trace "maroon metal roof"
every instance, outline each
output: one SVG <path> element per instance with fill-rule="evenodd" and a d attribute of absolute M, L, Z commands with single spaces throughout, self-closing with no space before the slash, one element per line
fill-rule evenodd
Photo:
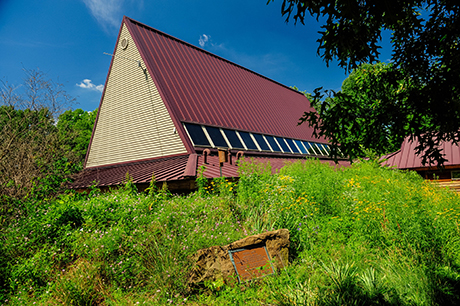
<path fill-rule="evenodd" d="M 97 182 L 97 186 L 99 187 L 120 185 L 125 180 L 127 171 L 134 183 L 150 183 L 153 172 L 157 182 L 170 181 L 177 181 L 184 180 L 188 178 L 195 178 L 198 174 L 198 168 L 204 165 L 207 168 L 203 174 L 207 178 L 215 178 L 220 176 L 219 159 L 216 155 L 207 156 L 207 162 L 205 165 L 203 155 L 191 154 L 180 155 L 155 159 L 139 162 L 131 162 L 104 167 L 96 167 L 83 170 L 79 177 L 70 187 L 75 189 L 86 188 Z M 293 158 L 286 158 L 261 156 L 259 157 L 252 157 L 247 161 L 261 163 L 270 163 L 273 173 L 274 173 L 290 162 L 305 161 L 305 159 Z M 225 163 L 222 169 L 222 176 L 231 178 L 238 177 L 238 167 L 234 155 L 232 164 Z M 331 159 L 325 159 L 320 162 L 327 163 L 333 166 L 336 165 Z M 337 166 L 347 166 L 351 163 L 347 161 L 340 161 Z"/>
<path fill-rule="evenodd" d="M 245 160 L 249 162 L 262 163 L 270 163 L 272 173 L 275 173 L 283 167 L 288 163 L 300 161 L 306 161 L 306 159 L 290 158 L 268 157 L 252 157 Z M 207 164 L 204 163 L 204 158 L 201 154 L 198 158 L 198 163 L 197 167 L 205 166 L 206 168 L 203 174 L 206 178 L 212 178 L 219 177 L 220 175 L 219 159 L 218 156 L 208 156 L 207 160 Z M 227 177 L 239 177 L 238 171 L 238 167 L 236 164 L 236 160 L 234 159 L 231 165 L 228 163 L 224 163 L 222 170 L 222 176 Z M 340 161 L 337 165 L 331 160 L 321 160 L 321 162 L 330 164 L 332 166 L 347 166 L 351 164 L 347 161 Z"/>
<path fill-rule="evenodd" d="M 97 186 L 113 186 L 122 184 L 126 177 L 126 173 L 128 172 L 134 183 L 150 183 L 153 173 L 157 182 L 166 181 L 179 180 L 183 178 L 185 170 L 189 161 L 189 155 L 185 154 L 171 157 L 160 158 L 139 162 L 132 162 L 105 167 L 98 167 L 85 169 L 81 172 L 79 178 L 70 187 L 76 189 L 89 187 L 95 182 L 97 182 Z M 195 156 L 195 164 L 196 162 L 196 154 Z"/>
<path fill-rule="evenodd" d="M 299 161 L 305 162 L 307 160 L 303 158 L 275 157 L 269 156 L 253 156 L 249 157 L 246 157 L 246 161 L 250 162 L 261 163 L 265 164 L 270 162 L 272 173 L 276 173 L 278 171 L 287 164 Z M 203 174 L 206 178 L 215 178 L 220 176 L 219 160 L 218 156 L 207 156 L 207 162 L 205 165 L 203 155 L 198 155 L 197 169 L 202 166 L 207 167 Z M 236 164 L 236 159 L 237 158 L 233 157 L 232 164 L 224 163 L 222 169 L 222 176 L 227 177 L 239 177 L 238 171 L 238 167 Z M 341 160 L 336 164 L 333 160 L 329 159 L 321 159 L 320 161 L 323 163 L 327 163 L 332 166 L 342 167 L 343 166 L 349 166 L 350 162 L 345 160 Z"/>
<path fill-rule="evenodd" d="M 189 122 L 216 126 L 306 140 L 314 140 L 311 129 L 307 125 L 297 126 L 299 119 L 305 111 L 313 110 L 308 100 L 304 95 L 285 86 L 222 58 L 124 16 L 123 20 L 128 28 L 144 61 L 162 96 L 174 122 Z"/>
<path fill-rule="evenodd" d="M 409 169 L 424 168 L 437 167 L 437 164 L 425 165 L 422 164 L 422 158 L 414 153 L 416 152 L 415 147 L 419 144 L 415 141 L 413 142 L 409 141 L 409 136 L 402 144 L 400 150 L 390 154 L 384 156 L 385 162 L 384 160 L 383 165 L 391 166 L 395 166 L 400 169 Z M 460 147 L 450 142 L 442 142 L 442 148 L 441 153 L 446 155 L 443 157 L 448 160 L 444 164 L 444 166 L 449 166 L 460 165 Z"/>

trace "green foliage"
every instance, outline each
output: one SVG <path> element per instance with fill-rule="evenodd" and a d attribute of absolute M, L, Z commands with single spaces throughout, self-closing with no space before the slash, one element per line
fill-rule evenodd
<path fill-rule="evenodd" d="M 121 187 L 122 192 L 123 192 L 129 195 L 133 195 L 137 193 L 137 188 L 133 181 L 132 182 L 132 178 L 129 174 L 129 172 L 128 171 L 125 175 L 125 178 L 122 183 L 122 189 Z"/>
<path fill-rule="evenodd" d="M 379 72 L 369 76 L 360 99 L 343 94 L 344 88 L 340 93 L 331 92 L 335 109 L 327 116 L 330 104 L 317 103 L 316 108 L 320 112 L 321 122 L 312 114 L 307 114 L 304 118 L 320 135 L 333 135 L 335 121 L 341 122 L 335 132 L 340 133 L 337 137 L 351 142 L 350 154 L 358 154 L 352 148 L 356 148 L 359 140 L 364 147 L 369 148 L 373 145 L 367 138 L 372 138 L 372 134 L 379 134 L 375 140 L 379 150 L 387 138 L 397 140 L 409 135 L 418 142 L 417 153 L 422 155 L 424 162 L 435 161 L 442 163 L 445 161 L 440 153 L 440 145 L 445 141 L 459 141 L 460 101 L 460 27 L 458 21 L 460 17 L 460 6 L 454 1 L 391 0 L 387 1 L 363 0 L 365 1 L 329 0 L 310 1 L 302 0 L 283 0 L 281 10 L 287 22 L 291 17 L 304 24 L 306 16 L 310 15 L 322 24 L 319 39 L 318 53 L 328 65 L 335 60 L 348 72 L 360 69 L 359 65 L 366 63 L 375 64 L 379 59 L 382 37 L 382 33 L 390 32 L 389 40 L 392 45 L 391 69 L 384 69 L 385 73 Z M 383 98 L 375 108 L 369 108 L 369 113 L 365 113 L 366 106 L 371 106 L 378 101 L 379 97 Z M 354 133 L 348 130 L 354 123 L 359 132 Z M 314 91 L 317 98 L 321 97 L 321 87 Z M 363 100 L 367 94 L 372 100 L 362 105 Z M 353 121 L 356 110 L 359 117 L 357 122 Z"/>
<path fill-rule="evenodd" d="M 72 110 L 68 110 L 61 114 L 59 117 L 56 125 L 59 131 L 60 136 L 68 150 L 74 152 L 81 163 L 84 161 L 92 133 L 93 126 L 97 116 L 98 108 L 91 112 L 86 112 L 81 109 Z"/>
<path fill-rule="evenodd" d="M 0 128 L 2 131 L 1 139 L 3 143 L 0 154 L 0 194 L 7 197 L 23 197 L 31 187 L 33 179 L 39 179 L 46 180 L 46 177 L 53 176 L 55 165 L 60 163 L 59 156 L 62 152 L 55 136 L 56 129 L 54 123 L 51 112 L 46 108 L 35 111 L 29 109 L 23 110 L 14 108 L 14 106 L 6 106 L 0 106 Z"/>
<path fill-rule="evenodd" d="M 65 157 L 58 159 L 51 163 L 44 163 L 38 162 L 40 169 L 41 175 L 31 179 L 32 185 L 29 192 L 26 197 L 27 200 L 32 201 L 38 201 L 42 199 L 45 199 L 49 196 L 53 196 L 60 192 L 63 192 L 63 186 L 71 182 L 71 176 L 82 169 L 81 164 L 72 161 Z"/>
<path fill-rule="evenodd" d="M 13 304 L 66 304 L 70 305 L 129 304 L 165 305 L 169 304 L 214 305 L 232 304 L 253 305 L 458 305 L 460 297 L 460 241 L 459 237 L 460 199 L 457 194 L 424 181 L 415 174 L 386 169 L 371 161 L 364 161 L 349 168 L 335 169 L 316 160 L 309 160 L 287 165 L 276 174 L 271 174 L 270 165 L 245 163 L 240 166 L 241 176 L 239 183 L 220 178 L 202 186 L 203 190 L 184 196 L 173 196 L 164 189 L 151 188 L 150 193 L 138 193 L 129 186 L 101 194 L 96 191 L 88 195 L 69 194 L 45 201 L 23 203 L 24 209 L 19 211 L 9 226 L 1 228 L 0 267 L 1 300 Z M 217 245 L 225 245 L 249 235 L 286 227 L 290 230 L 290 263 L 275 275 L 251 282 L 230 286 L 218 280 L 207 282 L 202 289 L 191 288 L 188 283 L 189 274 L 194 265 L 192 259 L 197 250 Z"/>
<path fill-rule="evenodd" d="M 153 172 L 151 180 L 149 184 L 149 188 L 148 186 L 145 191 L 151 196 L 154 196 L 158 191 L 158 189 L 156 185 L 156 181 L 154 173 Z"/>
<path fill-rule="evenodd" d="M 67 95 L 62 84 L 57 84 L 50 80 L 46 79 L 46 75 L 38 70 L 24 70 L 26 78 L 21 86 L 13 86 L 4 81 L 0 90 L 0 144 L 0 196 L 2 202 L 0 209 L 5 216 L 10 216 L 16 209 L 21 209 L 20 205 L 16 206 L 20 200 L 38 201 L 55 195 L 64 190 L 63 186 L 70 180 L 71 175 L 79 171 L 82 166 L 81 156 L 69 147 L 69 143 L 77 142 L 82 143 L 79 139 L 76 130 L 80 131 L 85 128 L 63 125 L 69 113 L 62 117 L 62 122 L 56 124 L 56 119 L 63 109 L 69 106 L 76 100 Z"/>
<path fill-rule="evenodd" d="M 97 266 L 96 266 L 90 262 L 79 260 L 75 262 L 70 271 L 67 271 L 61 278 L 56 281 L 56 284 L 53 289 L 53 294 L 62 304 L 79 306 L 84 305 L 99 305 L 103 299 L 101 288 L 105 282 L 101 277 Z"/>
<path fill-rule="evenodd" d="M 404 118 L 408 117 L 413 110 L 407 103 L 406 91 L 412 86 L 408 80 L 397 80 L 389 83 L 387 79 L 388 75 L 394 72 L 392 64 L 377 63 L 373 65 L 369 64 L 363 64 L 353 71 L 343 83 L 341 92 L 333 92 L 333 98 L 327 98 L 323 102 L 321 96 L 311 100 L 318 113 L 314 112 L 305 113 L 301 120 L 316 126 L 321 126 L 317 134 L 328 138 L 335 147 L 340 146 L 341 153 L 352 159 L 366 156 L 366 151 L 371 150 L 380 155 L 398 150 L 405 136 L 411 132 L 411 125 Z M 424 129 L 429 130 L 433 127 L 429 119 L 422 116 L 420 124 L 424 121 Z M 332 150 L 337 155 L 338 151 Z"/>
<path fill-rule="evenodd" d="M 207 188 L 208 180 L 206 179 L 204 175 L 204 170 L 205 172 L 206 168 L 203 164 L 202 166 L 200 166 L 198 170 L 198 174 L 196 180 L 196 184 L 198 189 L 198 193 L 203 196 L 204 195 L 208 192 L 206 190 Z"/>

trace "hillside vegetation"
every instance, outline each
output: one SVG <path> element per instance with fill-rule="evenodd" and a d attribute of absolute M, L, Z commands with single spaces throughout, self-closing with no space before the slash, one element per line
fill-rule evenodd
<path fill-rule="evenodd" d="M 87 195 L 69 193 L 52 200 L 19 201 L 10 218 L 2 220 L 0 251 L 0 304 L 17 305 L 143 305 L 376 305 L 458 305 L 460 301 L 460 198 L 456 193 L 436 187 L 415 174 L 386 169 L 371 161 L 358 163 L 349 168 L 336 169 L 315 160 L 286 165 L 280 172 L 272 176 L 269 165 L 244 163 L 240 168 L 241 176 L 238 184 L 221 179 L 209 181 L 199 178 L 199 191 L 185 196 L 172 195 L 165 190 L 150 189 L 148 193 L 137 193 L 133 184 L 127 181 L 123 188 L 102 194 L 95 188 Z M 232 287 L 218 281 L 205 283 L 200 287 L 190 287 L 186 278 L 193 265 L 190 258 L 197 250 L 215 245 L 224 245 L 246 236 L 280 228 L 289 228 L 291 238 L 290 265 L 276 275 Z"/>

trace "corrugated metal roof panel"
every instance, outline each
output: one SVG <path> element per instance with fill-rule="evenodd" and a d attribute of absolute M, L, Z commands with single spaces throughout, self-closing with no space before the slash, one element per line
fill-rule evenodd
<path fill-rule="evenodd" d="M 299 119 L 305 111 L 313 111 L 308 100 L 304 95 L 276 82 L 197 47 L 177 39 L 126 17 L 124 20 L 136 44 L 168 107 L 179 121 L 199 123 L 206 125 L 211 125 L 305 140 L 314 140 L 311 129 L 305 125 L 297 126 Z"/>
<path fill-rule="evenodd" d="M 156 181 L 169 181 L 182 179 L 190 155 L 181 155 L 171 157 L 153 159 L 148 161 L 137 162 L 133 162 L 105 167 L 101 167 L 91 168 L 83 170 L 79 178 L 70 186 L 75 189 L 92 186 L 93 182 L 98 182 L 98 186 L 113 186 L 122 184 L 127 172 L 128 172 L 134 183 L 149 183 L 154 173 Z"/>
<path fill-rule="evenodd" d="M 198 174 L 197 169 L 204 165 L 206 169 L 203 175 L 208 178 L 215 178 L 220 176 L 219 162 L 219 158 L 215 155 L 207 157 L 207 164 L 204 164 L 204 159 L 203 155 L 192 154 L 153 159 L 148 161 L 137 162 L 133 162 L 105 167 L 98 167 L 86 169 L 81 173 L 79 178 L 70 187 L 75 189 L 86 188 L 97 182 L 99 187 L 108 186 L 114 186 L 122 184 L 128 171 L 134 183 L 150 183 L 153 172 L 157 182 L 170 181 L 178 181 L 188 178 L 192 172 Z M 305 159 L 260 156 L 262 157 L 253 157 L 249 159 L 250 162 L 265 163 L 269 162 L 274 173 L 290 162 L 305 161 Z M 233 155 L 233 164 L 225 163 L 222 169 L 222 176 L 227 177 L 238 177 L 238 167 L 236 164 L 236 159 Z M 341 161 L 338 166 L 347 166 L 351 163 L 347 161 Z M 332 160 L 320 160 L 323 162 L 335 165 Z M 186 168 L 191 166 L 195 167 L 195 171 Z"/>
<path fill-rule="evenodd" d="M 270 163 L 272 173 L 276 173 L 280 169 L 286 165 L 286 163 L 301 161 L 306 161 L 306 159 L 290 158 L 268 157 L 252 157 L 246 160 L 250 162 L 263 163 Z M 219 160 L 218 156 L 207 156 L 207 164 L 204 163 L 204 158 L 201 154 L 198 158 L 198 167 L 205 166 L 206 169 L 203 175 L 208 178 L 220 177 Z M 238 167 L 236 164 L 236 160 L 233 160 L 233 164 L 225 163 L 222 168 L 222 176 L 227 177 L 238 177 Z M 347 161 L 342 161 L 338 163 L 338 166 L 348 166 L 351 164 Z M 321 162 L 330 164 L 332 166 L 337 165 L 331 160 L 321 160 Z"/>
<path fill-rule="evenodd" d="M 395 166 L 400 169 L 409 169 L 424 168 L 435 167 L 438 165 L 423 165 L 421 157 L 416 155 L 415 147 L 417 146 L 417 142 L 410 142 L 408 136 L 402 144 L 400 150 L 394 153 L 389 154 L 383 157 L 383 158 L 387 160 L 383 162 L 384 165 L 391 166 Z M 443 157 L 448 160 L 444 164 L 444 166 L 449 166 L 460 165 L 460 147 L 456 145 L 451 142 L 443 142 L 441 153 L 446 155 Z"/>

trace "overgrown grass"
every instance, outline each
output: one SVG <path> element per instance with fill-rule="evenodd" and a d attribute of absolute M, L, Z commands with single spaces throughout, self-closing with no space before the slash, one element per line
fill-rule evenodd
<path fill-rule="evenodd" d="M 129 182 L 124 188 L 100 195 L 95 189 L 89 196 L 68 194 L 51 201 L 23 203 L 13 221 L 2 223 L 0 253 L 0 304 L 23 305 L 37 304 L 92 305 L 182 304 L 203 305 L 458 305 L 460 301 L 460 197 L 455 193 L 432 185 L 413 174 L 382 168 L 374 162 L 364 162 L 336 170 L 315 160 L 287 165 L 276 175 L 271 175 L 269 165 L 246 163 L 240 167 L 241 178 L 238 184 L 220 178 L 208 183 L 201 179 L 199 192 L 184 196 L 172 195 L 165 190 L 150 190 L 150 194 L 138 194 Z M 189 287 L 187 276 L 193 265 L 189 258 L 199 249 L 217 245 L 224 245 L 249 235 L 286 227 L 291 233 L 290 265 L 273 277 L 232 287 L 221 284 L 203 284 L 201 289 Z"/>

